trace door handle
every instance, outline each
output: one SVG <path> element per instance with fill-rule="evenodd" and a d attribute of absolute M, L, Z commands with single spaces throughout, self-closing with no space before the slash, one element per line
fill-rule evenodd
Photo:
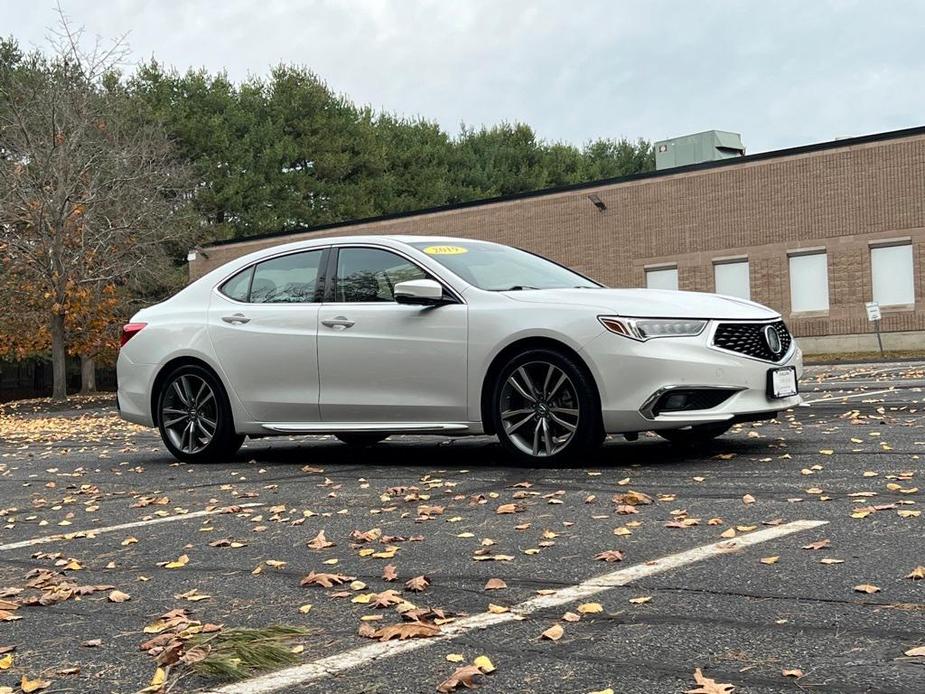
<path fill-rule="evenodd" d="M 351 327 L 355 324 L 355 321 L 350 320 L 344 316 L 336 316 L 335 318 L 322 320 L 321 322 L 324 326 L 337 329 L 345 329 Z"/>
<path fill-rule="evenodd" d="M 245 324 L 249 322 L 250 318 L 241 313 L 237 313 L 229 316 L 223 316 L 222 319 L 225 322 L 231 324 Z"/>

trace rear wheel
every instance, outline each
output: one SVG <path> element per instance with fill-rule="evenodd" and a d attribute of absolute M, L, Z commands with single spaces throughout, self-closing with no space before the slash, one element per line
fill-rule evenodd
<path fill-rule="evenodd" d="M 494 426 L 501 443 L 512 456 L 524 462 L 565 460 L 586 452 L 600 444 L 602 439 L 600 410 L 594 384 L 581 367 L 569 358 L 553 350 L 538 349 L 525 352 L 512 358 L 501 371 L 493 391 L 493 410 Z"/>
<path fill-rule="evenodd" d="M 676 445 L 685 445 L 689 446 L 707 443 L 727 432 L 733 426 L 726 422 L 717 422 L 708 424 L 696 425 L 685 429 L 667 430 L 655 431 L 658 435 Z"/>
<path fill-rule="evenodd" d="M 382 441 L 387 438 L 388 434 L 370 433 L 345 433 L 335 434 L 336 438 L 348 446 L 359 448 L 372 446 Z"/>
<path fill-rule="evenodd" d="M 173 456 L 182 461 L 195 463 L 219 460 L 233 456 L 241 446 L 245 437 L 235 432 L 229 403 L 220 382 L 209 370 L 201 366 L 188 364 L 180 366 L 171 372 L 164 381 L 158 397 L 158 426 L 165 445 Z"/>

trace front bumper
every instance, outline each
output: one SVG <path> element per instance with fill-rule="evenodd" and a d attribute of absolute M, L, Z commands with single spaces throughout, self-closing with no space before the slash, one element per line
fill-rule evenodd
<path fill-rule="evenodd" d="M 600 335 L 585 346 L 583 356 L 594 374 L 600 393 L 604 428 L 609 433 L 624 433 L 651 430 L 680 428 L 698 424 L 746 419 L 751 415 L 774 413 L 798 405 L 801 401 L 800 395 L 779 399 L 769 398 L 767 392 L 767 376 L 769 369 L 795 365 L 798 379 L 803 373 L 802 354 L 795 340 L 784 359 L 775 363 L 755 359 L 709 346 L 712 331 L 708 329 L 696 337 L 663 338 L 640 342 L 607 332 Z M 657 391 L 678 387 L 728 388 L 736 391 L 717 406 L 708 409 L 653 413 L 646 407 Z"/>

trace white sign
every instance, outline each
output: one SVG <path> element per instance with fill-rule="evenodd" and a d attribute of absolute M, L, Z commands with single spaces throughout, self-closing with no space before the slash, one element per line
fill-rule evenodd
<path fill-rule="evenodd" d="M 869 321 L 876 321 L 881 319 L 881 314 L 880 307 L 878 302 L 869 302 L 865 304 L 868 318 Z"/>

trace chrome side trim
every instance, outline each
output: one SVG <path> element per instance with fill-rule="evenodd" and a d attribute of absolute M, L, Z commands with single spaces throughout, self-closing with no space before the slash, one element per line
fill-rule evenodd
<path fill-rule="evenodd" d="M 263 429 L 277 433 L 310 434 L 363 433 L 371 432 L 380 433 L 436 433 L 452 431 L 456 432 L 469 431 L 470 425 L 466 423 L 410 422 L 374 422 L 368 423 L 344 422 L 283 423 L 264 423 L 260 425 Z"/>
<path fill-rule="evenodd" d="M 653 411 L 655 404 L 665 393 L 677 390 L 726 390 L 740 392 L 748 388 L 741 386 L 727 386 L 684 384 L 675 384 L 661 387 L 650 395 L 639 409 L 640 414 L 646 419 L 653 420 L 664 418 L 690 419 L 690 414 L 709 413 L 711 410 L 685 410 L 657 415 Z M 720 420 L 728 417 L 718 414 L 712 415 Z M 730 412 L 729 417 L 733 416 Z"/>

